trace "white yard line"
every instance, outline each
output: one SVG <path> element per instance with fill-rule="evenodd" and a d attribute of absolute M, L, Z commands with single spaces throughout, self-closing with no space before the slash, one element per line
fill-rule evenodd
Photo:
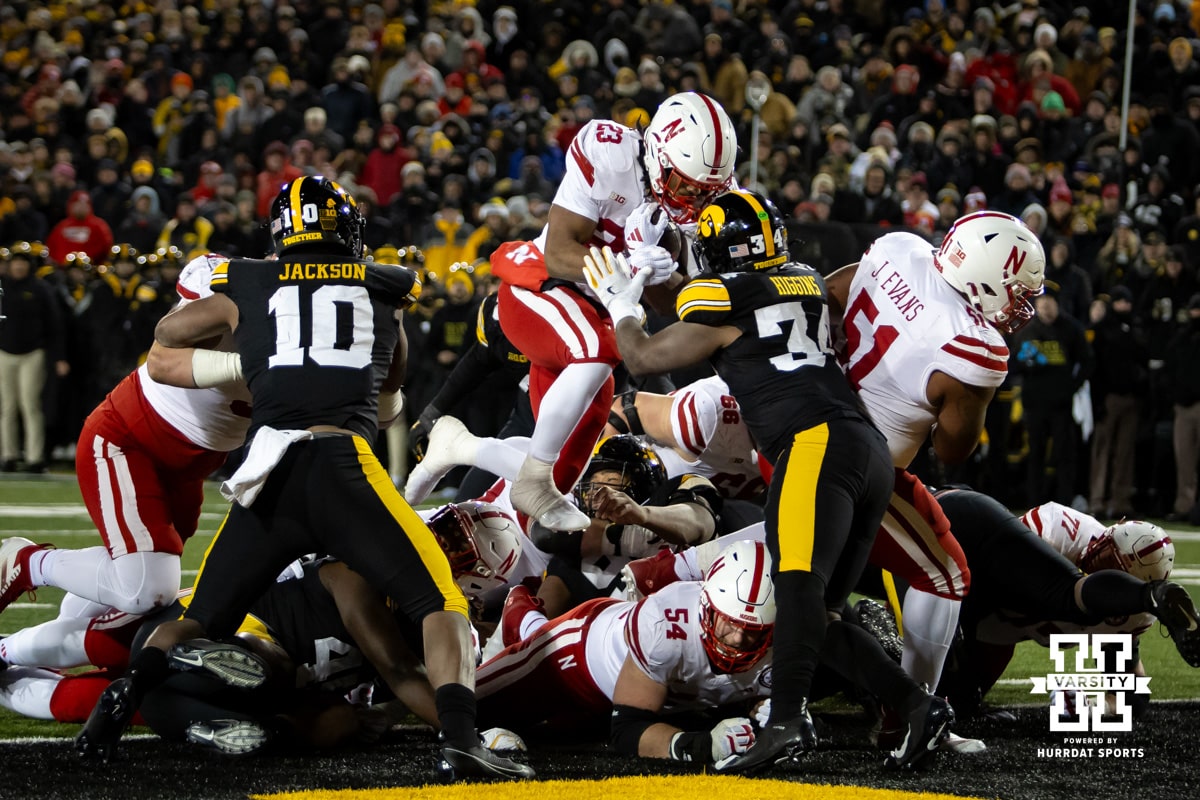
<path fill-rule="evenodd" d="M 24 745 L 54 743 L 59 743 L 74 744 L 74 736 L 65 736 L 63 737 L 24 737 L 0 739 L 0 745 Z M 158 739 L 159 737 L 153 734 L 129 734 L 122 737 L 121 742 L 143 740 Z"/>

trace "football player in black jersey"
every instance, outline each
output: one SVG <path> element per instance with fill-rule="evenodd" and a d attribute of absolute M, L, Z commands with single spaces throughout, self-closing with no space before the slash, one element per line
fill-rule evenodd
<path fill-rule="evenodd" d="M 874 428 L 838 366 L 832 348 L 824 283 L 817 271 L 789 259 L 785 222 L 771 203 L 756 193 L 734 190 L 719 197 L 699 215 L 697 242 L 703 274 L 689 282 L 675 299 L 679 321 L 650 337 L 642 329 L 638 302 L 645 275 L 634 275 L 611 253 L 592 249 L 585 270 L 590 285 L 611 313 L 621 354 L 632 375 L 660 373 L 708 360 L 729 387 L 762 454 L 775 465 L 766 506 L 767 541 L 772 557 L 778 609 L 771 716 L 752 749 L 717 766 L 728 771 L 745 771 L 801 754 L 816 747 L 817 737 L 807 710 L 807 699 L 820 650 L 853 671 L 872 659 L 881 665 L 889 661 L 873 638 L 836 619 L 864 566 L 895 480 L 885 438 Z M 910 766 L 946 733 L 954 715 L 948 704 L 889 671 L 894 686 L 886 693 L 898 698 L 911 729 L 904 746 L 893 754 L 894 765 Z"/>
<path fill-rule="evenodd" d="M 232 329 L 239 353 L 217 354 L 198 348 L 192 359 L 195 385 L 212 385 L 242 373 L 254 399 L 246 462 L 223 488 L 237 501 L 214 539 L 198 574 L 193 601 L 181 620 L 160 626 L 131 664 L 129 674 L 106 689 L 76 742 L 81 754 L 108 757 L 148 688 L 160 684 L 174 668 L 201 668 L 224 677 L 228 684 L 250 689 L 265 680 L 263 665 L 239 649 L 198 637 L 227 637 L 265 586 L 293 559 L 310 551 L 335 555 L 383 592 L 422 629 L 425 660 L 446 742 L 441 756 L 458 777 L 528 778 L 533 770 L 482 749 L 475 727 L 474 668 L 466 602 L 431 531 L 402 499 L 370 447 L 381 420 L 395 418 L 406 353 L 396 315 L 420 294 L 420 282 L 412 270 L 363 261 L 363 219 L 352 197 L 336 182 L 320 177 L 301 177 L 284 186 L 272 204 L 271 225 L 278 261 L 236 259 L 216 269 L 210 284 L 215 293 L 163 318 L 155 333 L 161 346 L 189 348 Z"/>

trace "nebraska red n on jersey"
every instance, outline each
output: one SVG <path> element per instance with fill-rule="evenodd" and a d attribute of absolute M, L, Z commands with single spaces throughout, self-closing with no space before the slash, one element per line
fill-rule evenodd
<path fill-rule="evenodd" d="M 928 435 L 937 416 L 927 397 L 927 385 L 934 371 L 943 372 L 967 385 L 988 388 L 1000 386 L 1007 373 L 1008 350 L 1000 333 L 936 272 L 929 242 L 914 234 L 899 232 L 880 237 L 862 258 L 852 280 L 844 316 L 845 345 L 841 363 L 878 429 L 886 436 L 895 466 L 906 468 Z"/>

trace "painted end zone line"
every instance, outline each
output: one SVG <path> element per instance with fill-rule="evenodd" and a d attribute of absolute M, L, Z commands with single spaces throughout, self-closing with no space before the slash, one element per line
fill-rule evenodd
<path fill-rule="evenodd" d="M 57 743 L 74 744 L 74 736 L 53 737 L 47 736 L 42 737 L 25 737 L 0 739 L 0 745 L 23 745 Z M 122 742 L 129 741 L 158 739 L 158 735 L 146 733 L 148 734 L 128 734 L 122 737 Z"/>

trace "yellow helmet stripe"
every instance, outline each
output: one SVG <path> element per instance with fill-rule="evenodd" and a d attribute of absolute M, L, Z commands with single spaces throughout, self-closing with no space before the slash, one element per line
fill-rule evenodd
<path fill-rule="evenodd" d="M 755 212 L 762 225 L 767 258 L 775 256 L 775 245 L 773 233 L 770 223 L 770 215 L 754 195 L 748 192 L 742 191 L 737 192 L 751 207 Z"/>
<path fill-rule="evenodd" d="M 290 191 L 290 226 L 293 233 L 301 229 L 296 223 L 297 218 L 302 220 L 301 207 L 301 196 L 300 192 L 301 186 L 306 178 L 302 177 L 293 180 Z"/>

